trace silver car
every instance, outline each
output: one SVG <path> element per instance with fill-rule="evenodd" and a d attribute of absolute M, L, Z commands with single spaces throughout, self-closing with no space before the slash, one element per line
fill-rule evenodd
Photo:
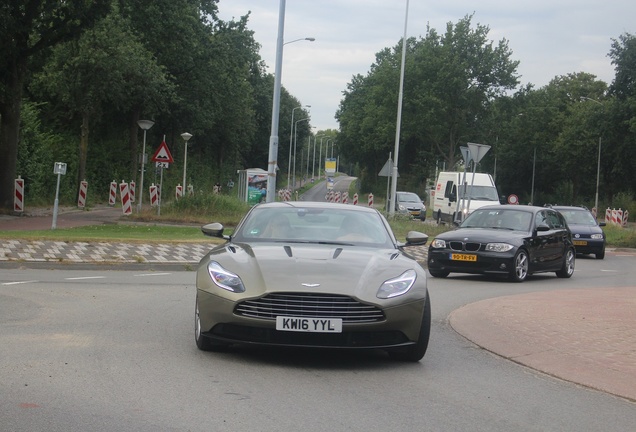
<path fill-rule="evenodd" d="M 404 243 L 398 242 L 385 218 L 376 210 L 369 207 L 332 203 L 298 202 L 276 202 L 253 206 L 230 236 L 223 235 L 224 227 L 217 222 L 201 228 L 206 235 L 226 239 L 225 243 L 214 247 L 200 262 L 196 273 L 195 340 L 199 349 L 215 351 L 236 344 L 251 344 L 323 348 L 384 349 L 395 359 L 418 362 L 426 352 L 430 335 L 431 309 L 425 270 L 403 250 L 409 246 L 423 246 L 429 238 L 424 234 L 410 231 Z"/>

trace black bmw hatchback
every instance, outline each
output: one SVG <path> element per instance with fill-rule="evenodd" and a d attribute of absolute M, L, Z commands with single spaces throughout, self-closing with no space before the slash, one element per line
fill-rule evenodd
<path fill-rule="evenodd" d="M 563 216 L 554 209 L 541 207 L 517 205 L 497 205 L 483 207 L 474 211 L 454 230 L 440 234 L 430 243 L 428 257 L 428 270 L 433 277 L 447 277 L 451 272 L 477 274 L 499 274 L 508 276 L 512 281 L 521 282 L 533 273 L 554 272 L 561 278 L 568 278 L 573 275 L 575 266 L 575 248 L 572 242 L 571 233 Z"/>

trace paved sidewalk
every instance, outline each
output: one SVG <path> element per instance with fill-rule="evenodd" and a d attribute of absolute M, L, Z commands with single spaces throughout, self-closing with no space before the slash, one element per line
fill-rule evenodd
<path fill-rule="evenodd" d="M 556 377 L 615 395 L 636 403 L 636 287 L 561 290 L 501 297 L 468 304 L 452 312 L 449 318 L 451 326 L 460 334 L 480 347 L 523 365 Z M 126 264 L 177 265 L 176 269 L 191 270 L 212 245 L 203 243 L 189 244 L 142 244 L 7 240 L 0 240 L 0 264 L 39 263 L 74 263 L 113 264 L 119 267 Z M 85 212 L 71 211 L 58 216 L 57 227 L 65 227 L 103 223 L 117 223 L 122 218 L 120 209 L 103 208 Z M 47 214 L 39 216 L 25 216 L 19 217 L 0 215 L 0 230 L 20 230 L 51 229 L 52 216 Z M 424 266 L 426 259 L 426 247 L 407 249 Z"/>

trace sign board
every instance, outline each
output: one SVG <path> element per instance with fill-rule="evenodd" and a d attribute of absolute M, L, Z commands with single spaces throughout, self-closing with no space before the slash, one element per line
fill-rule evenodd
<path fill-rule="evenodd" d="M 512 194 L 508 196 L 508 204 L 515 205 L 519 204 L 519 200 L 518 197 L 514 194 Z"/>
<path fill-rule="evenodd" d="M 66 173 L 67 168 L 67 164 L 62 162 L 55 162 L 54 165 L 54 174 L 56 174 L 65 175 Z"/>
<path fill-rule="evenodd" d="M 392 162 L 391 158 L 389 158 L 382 168 L 378 174 L 378 176 L 388 177 L 392 177 L 393 162 Z M 398 172 L 396 177 L 400 177 L 399 172 Z"/>
<path fill-rule="evenodd" d="M 156 162 L 156 168 L 169 168 L 169 163 L 167 162 Z"/>
<path fill-rule="evenodd" d="M 335 174 L 336 172 L 336 168 L 337 160 L 334 158 L 326 158 L 325 161 L 325 173 L 328 174 Z"/>
<path fill-rule="evenodd" d="M 160 162 L 173 163 L 174 161 L 172 156 L 165 141 L 162 141 L 159 147 L 153 156 L 151 160 L 154 162 Z"/>

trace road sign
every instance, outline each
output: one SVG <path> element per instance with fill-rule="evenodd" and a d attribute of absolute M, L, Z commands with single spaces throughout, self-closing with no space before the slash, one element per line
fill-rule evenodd
<path fill-rule="evenodd" d="M 517 196 L 514 194 L 512 194 L 508 196 L 508 204 L 516 205 L 519 204 L 519 200 Z"/>
<path fill-rule="evenodd" d="M 158 162 L 157 160 L 156 164 L 156 168 L 169 168 L 169 163 L 167 162 Z"/>
<path fill-rule="evenodd" d="M 160 162 L 173 163 L 174 161 L 172 156 L 165 141 L 162 141 L 159 147 L 153 156 L 152 159 L 153 162 Z"/>

